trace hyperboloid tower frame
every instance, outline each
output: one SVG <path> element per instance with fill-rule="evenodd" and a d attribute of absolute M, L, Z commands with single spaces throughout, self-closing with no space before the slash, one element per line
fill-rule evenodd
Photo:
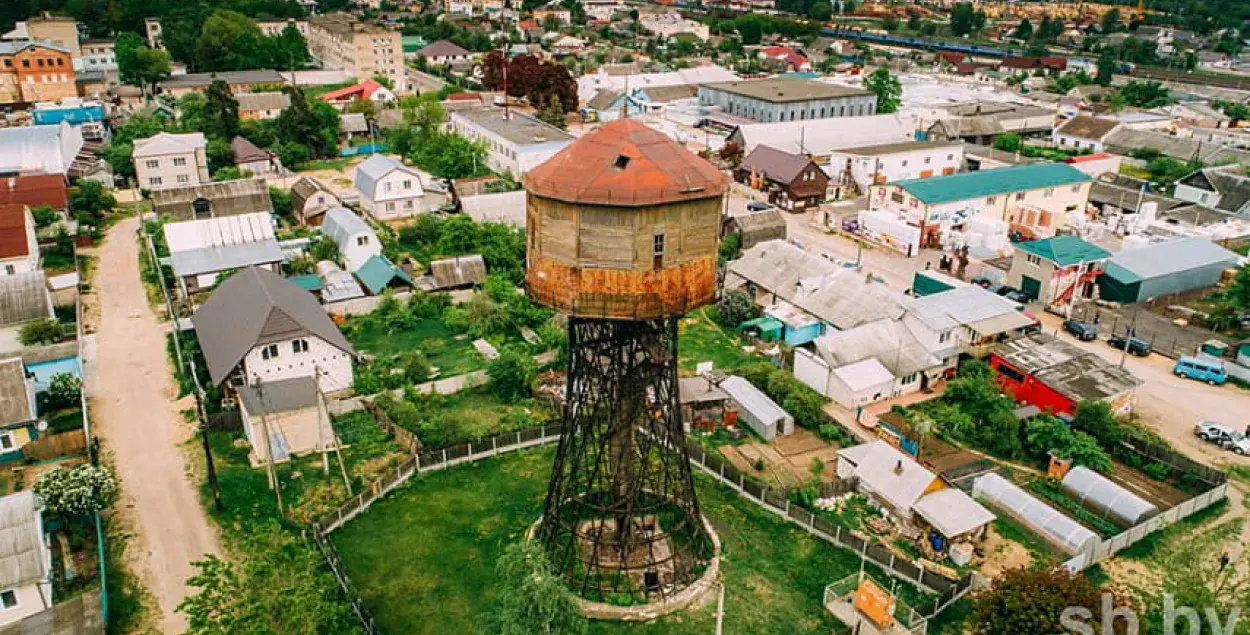
<path fill-rule="evenodd" d="M 569 314 L 569 360 L 563 426 L 543 516 L 536 535 L 574 592 L 588 602 L 636 604 L 672 601 L 704 576 L 715 555 L 714 538 L 699 509 L 680 416 L 677 372 L 678 318 L 689 310 L 710 302 L 715 294 L 718 237 L 727 179 L 714 167 L 664 135 L 632 120 L 622 118 L 586 135 L 527 175 L 527 288 L 533 300 Z"/>

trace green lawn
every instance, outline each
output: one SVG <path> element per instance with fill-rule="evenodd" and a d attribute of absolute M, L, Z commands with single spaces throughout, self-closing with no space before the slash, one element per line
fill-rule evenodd
<path fill-rule="evenodd" d="M 417 351 L 423 352 L 431 365 L 439 369 L 439 378 L 461 374 L 484 368 L 487 362 L 472 346 L 472 337 L 457 338 L 458 334 L 446 325 L 442 320 L 434 319 L 421 320 L 414 328 L 400 329 L 393 333 L 367 324 L 366 320 L 355 318 L 349 322 L 345 332 L 349 340 L 358 350 L 370 353 L 379 358 L 390 358 Z"/>
<path fill-rule="evenodd" d="M 512 454 L 418 477 L 332 535 L 352 579 L 384 633 L 474 633 L 496 601 L 494 564 L 505 544 L 519 539 L 540 514 L 553 454 L 550 448 Z M 696 480 L 703 509 L 715 525 L 723 545 L 723 577 L 726 587 L 724 632 L 728 634 L 791 633 L 796 634 L 842 632 L 841 626 L 821 606 L 824 585 L 858 571 L 858 560 L 852 552 L 834 549 L 699 475 Z M 715 603 L 643 625 L 592 621 L 591 634 L 700 635 L 713 632 Z"/>
<path fill-rule="evenodd" d="M 304 162 L 297 167 L 297 171 L 303 172 L 308 171 L 335 170 L 340 172 L 350 165 L 353 160 L 349 156 L 344 158 L 317 159 Z"/>
<path fill-rule="evenodd" d="M 56 433 L 67 432 L 75 430 L 81 430 L 83 426 L 82 414 L 81 409 L 77 407 L 58 410 L 45 415 L 50 433 Z"/>
<path fill-rule="evenodd" d="M 760 361 L 764 357 L 743 351 L 742 346 L 746 343 L 731 329 L 726 329 L 713 321 L 711 317 L 712 309 L 706 307 L 691 313 L 679 322 L 679 371 L 683 374 L 693 374 L 697 365 L 702 362 L 712 361 L 715 369 L 730 371 L 753 361 Z"/>
<path fill-rule="evenodd" d="M 558 416 L 545 401 L 532 399 L 513 404 L 501 401 L 488 384 L 448 395 L 422 395 L 407 403 L 394 406 L 382 405 L 395 423 L 417 434 L 427 447 L 439 447 L 480 439 L 497 433 L 529 428 L 556 421 Z"/>

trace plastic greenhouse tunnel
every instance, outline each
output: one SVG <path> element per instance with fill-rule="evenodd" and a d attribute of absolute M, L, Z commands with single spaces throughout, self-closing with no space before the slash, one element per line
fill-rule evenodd
<path fill-rule="evenodd" d="M 1007 514 L 1069 555 L 1074 555 L 1096 544 L 1100 539 L 1094 532 L 1033 496 L 1003 477 L 995 473 L 990 473 L 975 479 L 973 490 L 973 497 Z"/>

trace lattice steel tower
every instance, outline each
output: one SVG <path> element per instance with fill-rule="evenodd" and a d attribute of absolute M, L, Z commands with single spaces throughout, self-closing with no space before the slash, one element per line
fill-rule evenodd
<path fill-rule="evenodd" d="M 584 136 L 527 175 L 527 288 L 533 300 L 568 314 L 570 355 L 563 428 L 538 536 L 575 593 L 587 600 L 649 602 L 672 597 L 701 577 L 712 555 L 712 544 L 695 495 L 680 416 L 677 374 L 677 321 L 682 314 L 714 300 L 718 238 L 728 180 L 721 172 L 668 137 L 636 121 L 622 118 Z"/>

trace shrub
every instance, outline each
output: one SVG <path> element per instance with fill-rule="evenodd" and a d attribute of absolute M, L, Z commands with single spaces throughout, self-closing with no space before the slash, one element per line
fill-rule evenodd
<path fill-rule="evenodd" d="M 1146 474 L 1157 480 L 1164 481 L 1170 476 L 1170 470 L 1167 465 L 1157 462 L 1152 462 L 1144 467 L 1143 470 Z"/>
<path fill-rule="evenodd" d="M 19 341 L 25 346 L 52 344 L 62 340 L 62 328 L 57 320 L 49 319 L 41 319 L 23 325 L 19 332 Z"/>
<path fill-rule="evenodd" d="M 59 214 L 48 205 L 45 204 L 41 205 L 37 205 L 31 208 L 31 213 L 36 226 L 41 228 L 52 224 L 60 219 Z"/>
<path fill-rule="evenodd" d="M 404 378 L 411 383 L 420 383 L 428 380 L 430 376 L 429 369 L 429 361 L 424 355 L 418 352 L 412 352 L 404 356 L 403 361 Z"/>
<path fill-rule="evenodd" d="M 73 468 L 56 468 L 41 475 L 35 485 L 34 492 L 51 513 L 72 516 L 86 516 L 104 509 L 113 504 L 118 498 L 118 487 L 112 472 L 102 466 L 81 465 Z"/>
<path fill-rule="evenodd" d="M 503 401 L 513 403 L 530 397 L 536 374 L 535 362 L 528 356 L 514 349 L 509 348 L 501 351 L 499 358 L 491 362 L 487 369 L 487 373 L 492 388 Z"/>
<path fill-rule="evenodd" d="M 743 322 L 753 319 L 758 313 L 749 295 L 740 291 L 728 291 L 722 295 L 721 299 L 717 302 L 715 316 L 721 325 L 732 328 L 736 327 Z"/>
<path fill-rule="evenodd" d="M 763 459 L 757 459 L 753 465 L 754 469 L 758 471 L 762 471 L 765 469 L 766 465 Z"/>
<path fill-rule="evenodd" d="M 47 394 L 47 404 L 49 408 L 58 409 L 78 405 L 81 398 L 82 381 L 72 373 L 57 373 L 52 375 Z"/>

